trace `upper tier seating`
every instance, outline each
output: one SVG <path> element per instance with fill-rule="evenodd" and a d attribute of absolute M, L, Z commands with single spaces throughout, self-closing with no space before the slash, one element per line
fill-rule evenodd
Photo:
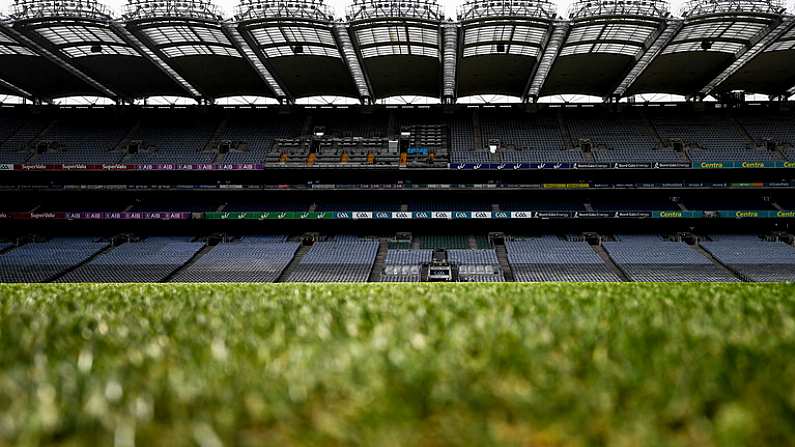
<path fill-rule="evenodd" d="M 584 281 L 595 282 L 603 282 L 620 281 L 620 277 L 612 271 L 586 242 L 562 240 L 554 236 L 543 236 L 545 237 L 506 241 L 508 260 L 516 280 L 522 282 L 532 282 L 551 281 L 574 282 Z"/>
<path fill-rule="evenodd" d="M 372 269 L 378 249 L 379 242 L 374 240 L 333 240 L 329 241 L 316 242 L 309 251 L 305 254 L 296 268 L 287 279 L 291 282 L 366 282 Z"/>
<path fill-rule="evenodd" d="M 681 140 L 687 147 L 699 147 L 707 150 L 731 153 L 751 148 L 751 142 L 745 137 L 740 129 L 731 119 L 714 116 L 709 116 L 698 114 L 687 116 L 653 118 L 652 120 L 659 135 L 667 146 L 673 140 Z"/>
<path fill-rule="evenodd" d="M 633 153 L 637 151 L 649 151 L 659 146 L 653 131 L 649 126 L 646 121 L 629 117 L 616 117 L 612 119 L 591 119 L 577 118 L 567 119 L 570 132 L 575 144 L 583 140 L 587 140 L 591 142 L 593 148 L 600 148 L 620 151 L 624 153 Z"/>
<path fill-rule="evenodd" d="M 151 237 L 138 242 L 127 242 L 113 248 L 60 278 L 60 282 L 159 282 L 164 280 L 187 262 L 205 245 L 201 242 L 191 242 L 187 238 L 165 237 Z"/>
<path fill-rule="evenodd" d="M 484 146 L 492 140 L 499 140 L 502 148 L 511 149 L 558 150 L 567 148 L 562 135 L 558 121 L 555 117 L 547 115 L 520 115 L 497 112 L 483 112 L 480 116 L 481 133 Z"/>
<path fill-rule="evenodd" d="M 768 114 L 754 114 L 752 115 L 741 116 L 738 120 L 742 125 L 754 141 L 755 145 L 764 145 L 766 141 L 771 141 L 777 144 L 784 145 L 795 145 L 795 120 L 791 117 Z"/>
<path fill-rule="evenodd" d="M 89 238 L 54 238 L 45 242 L 29 243 L 0 254 L 0 282 L 41 282 L 51 280 L 56 276 L 73 267 L 85 261 L 108 246 L 108 242 L 99 242 Z"/>
<path fill-rule="evenodd" d="M 623 149 L 601 150 L 594 150 L 592 153 L 594 161 L 599 162 L 619 163 L 622 162 L 647 162 L 651 163 L 656 162 L 686 162 L 688 161 L 684 153 L 668 149 Z"/>
<path fill-rule="evenodd" d="M 275 282 L 279 276 L 293 258 L 300 244 L 299 242 L 274 242 L 261 240 L 243 240 L 235 242 L 218 244 L 209 251 L 201 256 L 197 261 L 178 273 L 171 281 L 178 282 Z"/>
<path fill-rule="evenodd" d="M 211 163 L 215 158 L 217 153 L 204 151 L 218 125 L 217 120 L 209 117 L 184 117 L 174 114 L 163 114 L 159 119 L 156 113 L 141 122 L 139 127 L 129 136 L 128 143 L 140 142 L 139 150 L 124 157 L 123 162 L 138 164 L 179 163 Z"/>
<path fill-rule="evenodd" d="M 604 247 L 611 257 L 631 280 L 645 282 L 688 282 L 692 281 L 707 282 L 737 282 L 736 278 L 727 271 L 719 267 L 685 243 L 667 240 L 658 236 L 648 235 L 633 235 L 631 236 L 617 236 L 617 240 L 603 242 Z"/>
<path fill-rule="evenodd" d="M 748 281 L 763 282 L 790 282 L 795 281 L 795 247 L 779 241 L 767 241 L 755 236 L 741 235 L 712 235 L 710 240 L 701 240 L 701 246 L 710 253 L 719 261 L 739 274 Z"/>
<path fill-rule="evenodd" d="M 38 138 L 37 145 L 48 145 L 51 149 L 34 157 L 31 162 L 46 164 L 95 163 L 115 163 L 121 160 L 123 153 L 118 147 L 133 125 L 122 118 L 112 116 L 107 118 L 92 113 L 92 115 L 77 117 L 70 119 L 58 119 L 44 132 Z"/>
<path fill-rule="evenodd" d="M 3 114 L 0 118 L 0 163 L 23 163 L 32 156 L 33 142 L 49 124 L 49 120 L 42 118 L 19 119 L 12 115 Z"/>
<path fill-rule="evenodd" d="M 252 115 L 243 115 L 229 118 L 220 138 L 219 144 L 229 144 L 231 147 L 229 152 L 224 155 L 223 162 L 233 164 L 265 162 L 266 155 L 271 149 L 276 139 L 297 135 L 300 131 L 300 120 L 287 116 L 267 116 L 263 118 Z"/>

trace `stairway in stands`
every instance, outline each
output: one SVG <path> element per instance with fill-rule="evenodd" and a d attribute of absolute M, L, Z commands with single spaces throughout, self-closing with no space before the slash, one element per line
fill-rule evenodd
<path fill-rule="evenodd" d="M 515 281 L 512 269 L 508 260 L 507 251 L 505 246 L 504 241 L 500 240 L 499 242 L 494 241 L 494 247 L 499 264 L 503 274 L 504 279 L 511 282 Z"/>
<path fill-rule="evenodd" d="M 630 282 L 632 281 L 626 273 L 624 272 L 607 252 L 601 244 L 601 238 L 594 236 L 585 236 L 592 248 L 602 260 L 606 266 L 610 269 L 624 282 Z"/>
<path fill-rule="evenodd" d="M 311 245 L 302 244 L 297 251 L 295 255 L 291 261 L 288 265 L 282 272 L 277 279 L 276 282 L 287 282 L 291 274 L 297 267 L 300 263 L 302 259 L 311 248 Z"/>
<path fill-rule="evenodd" d="M 385 261 L 388 249 L 388 241 L 382 238 L 379 242 L 379 246 L 374 263 L 368 278 L 368 282 L 380 282 L 382 274 L 384 270 L 385 265 Z"/>
<path fill-rule="evenodd" d="M 213 241 L 207 241 L 203 247 L 198 251 L 185 263 L 176 269 L 163 279 L 162 282 L 166 283 L 170 282 L 181 272 L 189 268 L 199 260 L 203 256 L 213 249 L 217 245 L 219 241 L 215 240 Z"/>

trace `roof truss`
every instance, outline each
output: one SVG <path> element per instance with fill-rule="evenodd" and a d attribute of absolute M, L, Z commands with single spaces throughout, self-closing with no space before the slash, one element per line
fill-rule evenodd
<path fill-rule="evenodd" d="M 786 16 L 776 27 L 772 27 L 751 46 L 738 55 L 732 64 L 724 70 L 704 87 L 700 90 L 699 94 L 703 97 L 708 95 L 716 88 L 750 62 L 754 58 L 791 29 L 795 24 L 795 17 L 790 16 Z"/>
<path fill-rule="evenodd" d="M 342 23 L 338 23 L 333 26 L 335 36 L 339 49 L 342 54 L 363 104 L 369 102 L 374 98 L 371 85 L 362 67 L 360 56 L 351 39 L 346 26 Z"/>
<path fill-rule="evenodd" d="M 154 52 L 145 45 L 123 26 L 117 22 L 112 22 L 112 27 L 125 41 L 129 45 L 138 50 L 141 54 L 162 71 L 162 72 L 176 83 L 191 97 L 198 100 L 203 96 L 199 91 L 180 75 L 161 58 Z"/>
<path fill-rule="evenodd" d="M 651 63 L 662 51 L 670 42 L 681 29 L 683 25 L 683 21 L 679 20 L 669 21 L 665 27 L 637 61 L 619 85 L 613 92 L 613 96 L 620 97 L 624 96 L 644 71 L 648 68 Z"/>
<path fill-rule="evenodd" d="M 570 24 L 567 22 L 555 22 L 549 38 L 544 48 L 543 54 L 536 66 L 535 71 L 530 80 L 525 99 L 531 98 L 536 99 L 538 98 L 549 73 L 562 48 L 570 29 Z"/>
<path fill-rule="evenodd" d="M 118 99 L 122 96 L 115 92 L 111 89 L 86 74 L 64 59 L 47 50 L 32 40 L 20 33 L 5 22 L 0 21 L 0 29 L 7 35 L 28 47 L 41 56 L 52 62 L 109 98 Z"/>
<path fill-rule="evenodd" d="M 256 44 L 252 39 L 248 31 L 241 32 L 234 25 L 228 24 L 224 24 L 224 30 L 238 50 L 241 52 L 263 80 L 280 101 L 285 101 L 290 103 L 294 103 L 294 97 L 290 94 L 282 80 L 278 78 L 270 68 L 261 50 L 257 49 Z"/>

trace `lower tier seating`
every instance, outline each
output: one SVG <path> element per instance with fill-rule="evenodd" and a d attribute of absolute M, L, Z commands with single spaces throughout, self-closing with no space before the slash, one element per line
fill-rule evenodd
<path fill-rule="evenodd" d="M 90 238 L 56 238 L 43 242 L 29 243 L 0 254 L 0 282 L 7 283 L 30 282 L 42 282 L 50 280 L 67 270 L 85 261 L 108 246 L 108 242 L 100 242 Z"/>
<path fill-rule="evenodd" d="M 341 240 L 336 240 L 316 242 L 304 256 L 294 271 L 290 275 L 287 281 L 294 282 L 366 282 L 372 269 L 378 249 L 379 241 L 371 240 L 353 240 L 345 238 Z"/>
<path fill-rule="evenodd" d="M 205 245 L 201 242 L 192 242 L 187 238 L 165 237 L 154 237 L 145 239 L 139 242 L 130 242 L 124 243 L 104 253 L 60 278 L 59 282 L 159 282 L 164 280 L 187 262 Z"/>
<path fill-rule="evenodd" d="M 590 246 L 585 242 L 564 240 L 553 236 L 506 241 L 508 260 L 516 281 L 523 282 L 543 282 L 548 281 L 571 282 L 602 282 L 621 281 L 620 277 L 608 267 Z"/>
<path fill-rule="evenodd" d="M 709 240 L 701 241 L 702 247 L 719 261 L 737 273 L 746 280 L 757 282 L 790 282 L 795 281 L 795 247 L 779 241 L 768 241 L 752 235 L 721 235 L 719 236 L 711 236 Z"/>
<path fill-rule="evenodd" d="M 175 282 L 275 282 L 279 276 L 293 258 L 300 244 L 299 242 L 263 242 L 239 241 L 230 243 L 223 243 L 216 246 L 202 256 L 194 263 L 180 272 L 171 280 Z"/>
<path fill-rule="evenodd" d="M 616 263 L 631 280 L 643 282 L 737 282 L 738 279 L 683 242 L 666 240 L 658 236 L 648 235 L 619 237 L 617 241 L 607 241 L 603 243 L 605 249 Z"/>

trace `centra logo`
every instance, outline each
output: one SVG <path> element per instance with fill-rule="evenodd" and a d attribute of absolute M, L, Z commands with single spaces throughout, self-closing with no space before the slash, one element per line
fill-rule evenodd
<path fill-rule="evenodd" d="M 795 211 L 778 211 L 776 215 L 778 217 L 785 217 L 790 218 L 795 217 Z"/>
<path fill-rule="evenodd" d="M 758 217 L 758 212 L 754 211 L 737 211 L 735 214 L 736 217 Z"/>
<path fill-rule="evenodd" d="M 701 168 L 724 168 L 724 164 L 722 163 L 714 163 L 702 162 L 700 165 Z"/>
<path fill-rule="evenodd" d="M 743 168 L 762 168 L 765 166 L 763 162 L 743 162 L 742 165 Z"/>
<path fill-rule="evenodd" d="M 679 218 L 683 217 L 683 213 L 680 211 L 661 211 L 660 213 L 660 217 L 667 218 Z"/>

